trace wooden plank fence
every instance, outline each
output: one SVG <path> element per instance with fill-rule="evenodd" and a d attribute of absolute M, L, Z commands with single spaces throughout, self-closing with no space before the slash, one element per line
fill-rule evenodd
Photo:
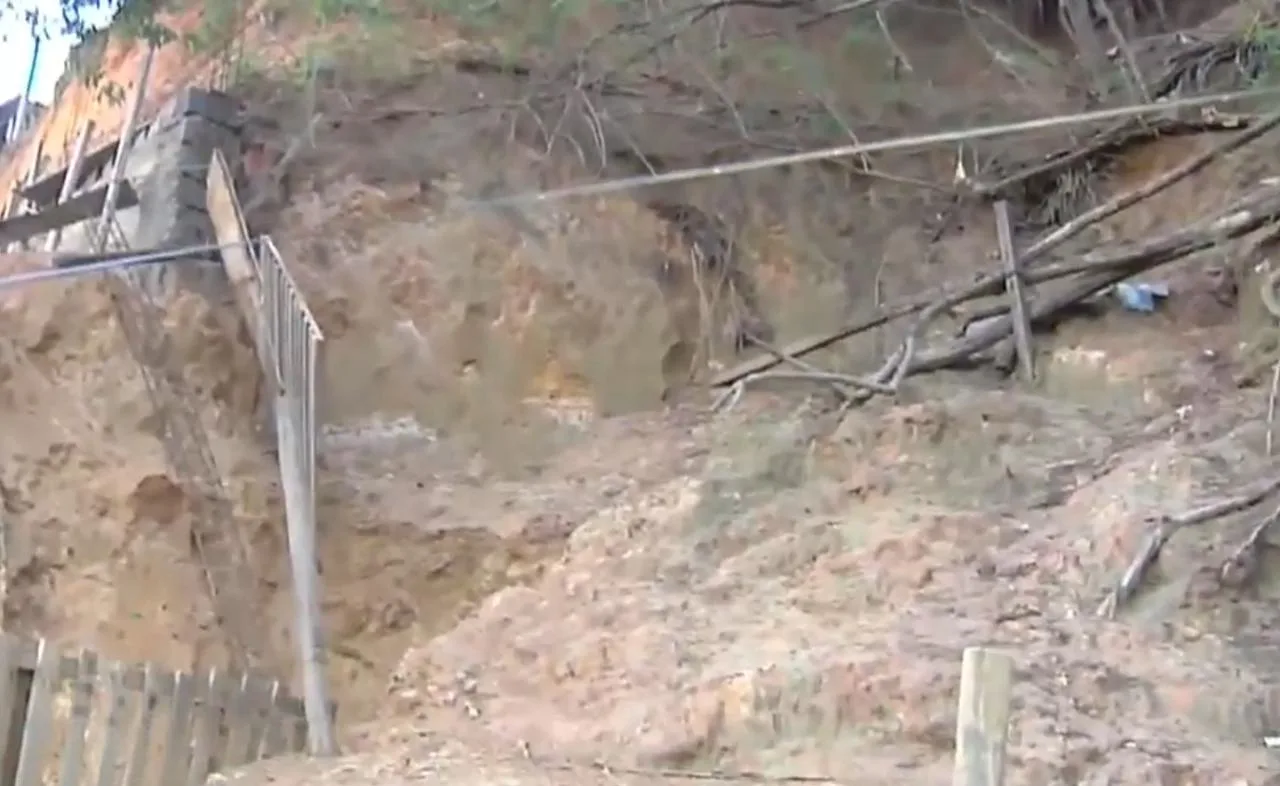
<path fill-rule="evenodd" d="M 0 633 L 0 786 L 200 786 L 209 774 L 273 756 L 306 750 L 306 723 L 302 702 L 288 695 L 280 682 L 259 675 L 213 670 L 201 674 L 173 673 L 150 663 L 130 665 L 103 660 L 89 650 L 67 657 L 46 639 L 32 640 Z"/>

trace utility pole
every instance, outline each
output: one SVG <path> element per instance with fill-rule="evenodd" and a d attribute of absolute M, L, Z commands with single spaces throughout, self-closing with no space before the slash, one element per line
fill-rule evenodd
<path fill-rule="evenodd" d="M 6 144 L 11 143 L 25 130 L 26 117 L 28 113 L 30 104 L 30 95 L 32 91 L 37 70 L 42 39 L 39 34 L 36 20 L 32 18 L 31 23 L 31 32 L 33 44 L 31 59 L 27 78 L 23 92 L 20 98 L 18 107 L 5 139 Z"/>

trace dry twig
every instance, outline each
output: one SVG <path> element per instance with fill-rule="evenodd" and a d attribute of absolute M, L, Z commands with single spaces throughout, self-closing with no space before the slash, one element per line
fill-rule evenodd
<path fill-rule="evenodd" d="M 1086 229 L 1141 202 L 1167 189 L 1178 182 L 1203 169 L 1211 163 L 1249 144 L 1280 125 L 1280 111 L 1250 123 L 1246 119 L 1234 116 L 1229 120 L 1233 125 L 1224 127 L 1222 118 L 1218 118 L 1219 128 L 1232 127 L 1245 129 L 1222 143 L 1186 160 L 1176 167 L 1132 190 L 1121 194 L 1055 229 L 1023 251 L 1022 260 L 1025 265 L 1043 256 Z"/>
<path fill-rule="evenodd" d="M 1280 518 L 1280 506 L 1254 526 L 1246 538 L 1223 563 L 1218 570 L 1218 579 L 1221 586 L 1236 588 L 1242 587 L 1255 577 L 1260 557 L 1259 551 L 1265 545 L 1264 538 L 1270 529 Z"/>
<path fill-rule="evenodd" d="M 1280 489 L 1280 477 L 1265 484 L 1219 501 L 1206 504 L 1175 516 L 1161 516 L 1152 521 L 1150 529 L 1130 563 L 1097 611 L 1098 616 L 1113 617 L 1119 608 L 1136 594 L 1147 572 L 1158 558 L 1161 550 L 1176 533 L 1183 529 L 1204 524 L 1257 505 L 1264 499 Z"/>
<path fill-rule="evenodd" d="M 1274 439 L 1274 426 L 1277 404 L 1277 399 L 1280 394 L 1280 359 L 1274 364 L 1268 399 L 1266 421 L 1265 453 L 1268 458 L 1273 457 Z"/>
<path fill-rule="evenodd" d="M 1093 159 L 1115 154 L 1131 146 L 1157 138 L 1178 135 L 1236 130 L 1253 125 L 1251 116 L 1238 114 L 1224 115 L 1206 110 L 1198 121 L 1159 116 L 1142 119 L 1126 119 L 1111 125 L 1079 144 L 1027 165 L 995 182 L 974 184 L 974 193 L 985 198 L 994 198 L 1004 195 L 1014 196 L 1017 190 L 1028 188 L 1033 182 L 1050 180 Z M 1210 160 L 1217 155 L 1217 151 L 1210 151 Z"/>
<path fill-rule="evenodd" d="M 1021 253 L 1022 264 L 1028 265 L 1092 226 L 1166 189 L 1218 159 L 1257 139 L 1280 124 L 1280 111 L 1267 116 L 1221 144 L 1189 159 L 1177 167 L 1128 192 L 1123 193 L 1044 236 Z M 917 320 L 917 328 L 921 328 L 934 317 L 966 301 L 999 294 L 1003 286 L 1005 271 L 984 276 L 961 290 L 939 297 L 924 295 L 883 312 L 832 332 L 791 342 L 783 348 L 792 356 L 800 357 L 889 322 L 927 309 L 931 312 Z M 1126 263 L 1094 252 L 1079 262 L 1024 271 L 1024 280 L 1028 283 L 1038 283 L 1078 272 L 1107 267 L 1121 268 Z M 748 360 L 718 375 L 711 383 L 713 387 L 724 387 L 781 363 L 776 357 L 760 356 Z M 908 357 L 914 355 L 917 330 L 913 329 L 908 336 L 909 348 Z M 1031 314 L 1032 321 L 1043 318 L 1044 314 L 1037 311 Z M 1124 277 L 1140 271 L 1136 269 Z"/>
<path fill-rule="evenodd" d="M 1253 191 L 1218 214 L 1194 225 L 1112 251 L 1098 250 L 1085 255 L 1080 260 L 1026 271 L 1024 275 L 1027 284 L 1074 276 L 1075 280 L 1059 291 L 1039 297 L 1027 308 L 1027 317 L 1032 323 L 1052 320 L 1056 315 L 1135 275 L 1242 236 L 1280 218 L 1280 186 L 1269 185 Z M 907 376 L 954 366 L 970 360 L 1012 333 L 1012 319 L 1008 313 L 994 317 L 969 334 L 927 354 L 920 351 L 921 339 L 931 321 L 956 305 L 976 298 L 1000 293 L 1004 285 L 1005 271 L 985 276 L 962 290 L 936 298 L 918 310 L 914 304 L 898 308 L 897 313 L 919 312 L 900 347 L 845 403 L 846 409 L 878 392 L 896 393 Z M 746 373 L 740 373 L 742 366 L 714 381 L 713 386 L 735 385 L 735 396 L 746 383 L 770 378 L 763 373 L 782 360 L 775 358 L 756 358 Z M 786 353 L 796 358 L 813 348 L 797 350 L 793 344 L 785 348 Z M 829 344 L 839 339 L 824 337 L 810 343 Z M 813 375 L 787 374 L 787 378 L 814 379 Z M 883 315 L 862 325 L 882 323 L 888 319 Z"/>

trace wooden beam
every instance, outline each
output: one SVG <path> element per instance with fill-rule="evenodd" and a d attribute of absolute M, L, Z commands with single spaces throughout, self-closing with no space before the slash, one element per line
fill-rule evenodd
<path fill-rule="evenodd" d="M 271 366 L 259 317 L 261 298 L 258 263 L 253 255 L 250 239 L 228 165 L 220 151 L 214 150 L 207 172 L 207 210 L 213 226 L 217 243 L 222 247 L 221 256 L 234 299 L 259 357 L 260 365 L 268 379 L 279 385 L 276 372 Z"/>
<path fill-rule="evenodd" d="M 37 213 L 16 216 L 0 223 L 0 245 L 23 240 L 86 220 L 103 212 L 109 186 L 103 185 L 90 191 L 84 192 L 68 200 Z M 138 195 L 129 182 L 124 180 L 119 186 L 117 209 L 124 209 L 135 206 L 139 203 Z"/>
<path fill-rule="evenodd" d="M 67 167 L 57 201 L 58 205 L 68 201 L 74 196 L 82 168 L 85 156 L 85 148 L 94 128 L 94 120 L 88 120 L 82 127 L 75 144 L 70 161 Z M 62 233 L 60 228 L 52 231 L 48 236 L 46 240 L 45 250 L 51 252 L 56 250 L 60 242 Z"/>
<path fill-rule="evenodd" d="M 128 159 L 132 152 L 134 139 L 156 51 L 154 42 L 148 49 L 142 63 L 135 91 L 131 97 L 128 111 L 120 138 L 120 145 L 113 162 L 102 207 L 96 242 L 98 247 L 91 249 L 97 251 L 105 250 L 111 231 L 115 230 L 115 221 L 118 210 L 123 207 L 120 200 L 122 188 L 127 184 L 126 173 Z"/>
<path fill-rule="evenodd" d="M 1007 735 L 1012 692 L 1013 660 L 1009 654 L 980 647 L 968 647 L 963 652 L 956 736 L 956 750 L 952 786 L 1001 786 L 1003 781 Z"/>
<path fill-rule="evenodd" d="M 36 663 L 32 673 L 32 686 L 29 694 L 27 711 L 22 730 L 16 782 L 22 786 L 42 783 L 53 723 L 53 705 L 55 694 L 59 693 L 61 679 L 59 672 L 62 665 L 60 655 L 48 639 L 41 639 L 37 647 Z"/>
<path fill-rule="evenodd" d="M 1027 301 L 1022 276 L 1021 265 L 1015 248 L 1009 206 L 1007 200 L 1000 200 L 994 205 L 999 249 L 1006 273 L 1006 289 L 1011 300 L 1010 312 L 1012 317 L 1013 337 L 1016 357 L 1024 382 L 1033 382 L 1035 378 L 1034 349 L 1031 325 L 1027 312 Z"/>
<path fill-rule="evenodd" d="M 49 174 L 22 188 L 18 194 L 39 206 L 46 206 L 55 204 L 68 173 L 67 167 Z M 81 172 L 92 172 L 106 167 L 114 158 L 119 145 L 118 139 L 96 149 L 83 156 L 81 163 Z"/>
<path fill-rule="evenodd" d="M 36 143 L 29 159 L 27 172 L 18 188 L 14 189 L 10 194 L 1 218 L 8 219 L 22 216 L 32 212 L 27 200 L 20 195 L 20 188 L 33 182 L 37 174 L 45 140 L 43 135 Z M 15 244 L 11 241 L 3 244 L 5 251 L 11 251 L 16 250 Z M 22 247 L 26 248 L 26 243 L 22 242 Z"/>
<path fill-rule="evenodd" d="M 21 742 L 34 673 L 32 667 L 23 671 L 16 639 L 0 636 L 0 786 L 16 786 Z M 32 666 L 34 666 L 34 651 L 32 653 Z"/>

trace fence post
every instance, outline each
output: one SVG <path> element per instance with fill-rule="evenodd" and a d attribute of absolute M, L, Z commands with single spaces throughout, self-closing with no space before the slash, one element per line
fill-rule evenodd
<path fill-rule="evenodd" d="M 167 786 L 180 786 L 186 783 L 192 751 L 192 735 L 194 727 L 192 721 L 195 687 L 193 675 L 180 671 L 174 678 L 174 687 L 169 715 L 169 724 L 162 767 L 161 783 Z"/>
<path fill-rule="evenodd" d="M 32 46 L 32 52 L 27 77 L 17 110 L 7 131 L 5 142 L 11 142 L 17 139 L 25 129 L 27 116 L 30 112 L 31 96 L 38 68 L 42 38 L 38 33 L 36 21 L 32 20 L 31 30 Z"/>
<path fill-rule="evenodd" d="M 11 636 L 0 633 L 0 786 L 16 786 L 22 736 L 26 721 L 26 714 L 34 676 L 33 671 L 21 668 L 20 641 Z"/>
<path fill-rule="evenodd" d="M 93 709 L 93 702 L 97 688 L 98 674 L 98 655 L 85 647 L 80 653 L 72 688 L 71 714 L 61 757 L 62 768 L 60 786 L 80 786 L 85 765 L 86 736 Z"/>
<path fill-rule="evenodd" d="M 1007 734 L 1012 688 L 1013 659 L 1006 653 L 979 647 L 968 647 L 963 655 L 956 737 L 956 754 L 953 775 L 953 786 L 1001 786 L 1003 779 Z"/>
<path fill-rule="evenodd" d="M 1034 382 L 1035 372 L 1032 329 L 1028 314 L 1027 301 L 1020 263 L 1014 242 L 1008 201 L 1001 200 L 994 205 L 999 249 L 1006 272 L 1006 288 L 1010 298 L 1010 315 L 1012 323 L 1013 344 L 1024 381 Z"/>
<path fill-rule="evenodd" d="M 97 786 L 113 786 L 119 782 L 121 766 L 120 759 L 122 746 L 128 733 L 127 726 L 130 714 L 131 696 L 127 686 L 127 668 L 124 664 L 113 662 L 103 671 L 106 684 L 109 709 L 106 718 L 99 767 L 96 777 Z"/>
<path fill-rule="evenodd" d="M 309 753 L 318 756 L 336 755 L 326 676 L 326 655 L 323 644 L 320 614 L 320 588 L 316 542 L 316 444 L 316 372 L 319 362 L 319 347 L 324 338 L 272 240 L 266 236 L 259 241 L 259 264 L 262 276 L 262 323 L 272 366 L 282 383 L 275 396 L 275 417 L 295 604 L 295 633 L 302 669 L 303 694 Z"/>
<path fill-rule="evenodd" d="M 148 82 L 156 50 L 155 46 L 149 46 L 145 55 L 138 78 L 138 84 L 131 98 L 130 103 L 120 135 L 117 149 L 107 187 L 100 223 L 101 227 L 98 245 L 93 251 L 101 251 L 105 246 L 109 230 L 116 217 L 116 207 L 120 186 L 120 181 L 124 179 L 127 161 L 133 147 L 133 137 L 141 115 Z"/>
<path fill-rule="evenodd" d="M 160 669 L 153 662 L 147 662 L 144 667 L 139 715 L 132 742 L 132 749 L 128 755 L 124 779 L 125 786 L 144 786 L 150 759 L 154 725 L 159 699 L 160 686 L 164 683 L 167 673 Z M 170 678 L 170 690 L 173 684 Z"/>
<path fill-rule="evenodd" d="M 24 722 L 25 727 L 19 730 L 21 735 L 20 752 L 16 777 L 18 784 L 43 784 L 43 772 L 50 736 L 52 721 L 54 692 L 60 681 L 61 654 L 46 638 L 40 638 L 37 645 L 34 669 L 30 672 L 31 680 Z M 14 729 L 10 729 L 12 739 Z"/>
<path fill-rule="evenodd" d="M 66 168 L 63 182 L 57 200 L 57 204 L 61 204 L 71 198 L 74 194 L 78 185 L 88 142 L 92 135 L 94 128 L 94 120 L 87 120 L 81 129 L 74 146 L 71 157 Z M 61 241 L 63 228 L 59 227 L 50 232 L 46 239 L 45 251 L 51 253 L 56 251 Z"/>

